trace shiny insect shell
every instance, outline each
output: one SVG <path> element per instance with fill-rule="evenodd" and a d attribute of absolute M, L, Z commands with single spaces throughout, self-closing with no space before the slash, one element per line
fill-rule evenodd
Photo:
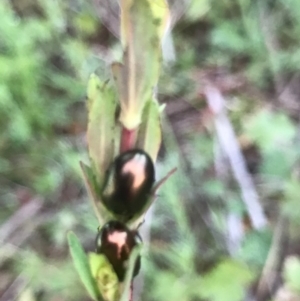
<path fill-rule="evenodd" d="M 118 221 L 111 221 L 106 223 L 103 227 L 99 232 L 96 238 L 96 253 L 105 255 L 108 260 L 112 266 L 120 282 L 124 281 L 126 273 L 131 252 L 132 252 L 133 248 L 142 242 L 141 238 L 137 231 L 132 231 L 127 228 L 124 224 Z M 141 260 L 140 256 L 136 259 L 133 275 L 134 278 L 139 272 L 141 264 Z"/>
<path fill-rule="evenodd" d="M 108 210 L 112 212 L 117 218 L 119 220 L 125 223 L 132 219 L 135 216 L 142 212 L 149 198 L 155 179 L 155 169 L 151 158 L 145 151 L 138 149 L 133 149 L 125 152 L 119 155 L 114 161 L 108 170 L 102 192 L 102 198 L 104 203 Z"/>

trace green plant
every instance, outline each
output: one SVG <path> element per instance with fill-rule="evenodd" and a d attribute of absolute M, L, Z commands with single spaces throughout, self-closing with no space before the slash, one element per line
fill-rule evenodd
<path fill-rule="evenodd" d="M 88 117 L 89 117 L 87 135 L 89 154 L 91 166 L 81 163 L 87 189 L 92 200 L 100 225 L 99 229 L 110 227 L 107 222 L 115 220 L 127 224 L 133 231 L 137 231 L 145 213 L 154 200 L 156 191 L 170 174 L 154 185 L 154 176 L 153 163 L 156 159 L 161 140 L 160 119 L 161 110 L 153 92 L 158 80 L 160 64 L 161 41 L 168 13 L 167 4 L 163 1 L 151 2 L 147 0 L 141 1 L 128 1 L 124 0 L 121 4 L 121 28 L 123 48 L 123 63 L 112 63 L 112 70 L 114 77 L 116 88 L 108 81 L 102 82 L 94 73 L 90 78 L 87 95 Z M 116 277 L 116 268 L 110 258 L 115 258 L 110 254 L 98 252 L 90 254 L 88 260 L 74 234 L 70 233 L 69 238 L 69 245 L 76 268 L 91 297 L 95 300 L 128 300 L 136 258 L 138 254 L 139 246 L 134 247 L 129 263 L 126 281 Z M 151 179 L 147 189 L 137 198 L 130 194 L 127 199 L 126 191 L 130 192 L 125 185 L 131 185 L 126 178 L 122 179 L 118 174 L 123 172 L 122 167 L 113 167 L 125 163 L 128 156 L 141 156 L 147 161 L 142 164 L 143 168 L 151 169 Z M 130 215 L 126 216 L 127 209 L 120 211 L 118 207 L 123 206 L 122 202 L 128 202 L 127 206 L 134 202 Z M 118 103 L 120 108 L 119 119 L 120 124 L 116 122 L 116 113 Z M 150 177 L 149 172 L 144 170 L 144 177 Z M 121 193 L 114 191 L 123 187 Z M 132 150 L 130 154 L 127 150 Z M 128 230 L 124 235 L 128 235 Z"/>

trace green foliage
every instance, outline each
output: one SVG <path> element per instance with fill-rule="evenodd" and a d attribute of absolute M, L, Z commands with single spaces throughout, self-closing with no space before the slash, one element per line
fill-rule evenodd
<path fill-rule="evenodd" d="M 92 74 L 89 81 L 87 91 L 88 113 L 89 119 L 87 133 L 89 155 L 92 165 L 99 187 L 102 187 L 105 173 L 116 154 L 114 153 L 115 145 L 120 138 L 117 134 L 116 130 L 115 115 L 117 105 L 116 94 L 113 87 L 107 82 L 103 83 L 95 74 Z"/>
<path fill-rule="evenodd" d="M 243 299 L 245 296 L 245 289 L 250 283 L 254 276 L 251 272 L 248 266 L 244 265 L 243 263 L 228 259 L 221 262 L 210 272 L 205 275 L 201 281 L 200 295 L 204 298 L 215 301 L 237 301 Z"/>
<path fill-rule="evenodd" d="M 76 269 L 84 285 L 92 299 L 96 301 L 101 300 L 102 300 L 101 296 L 92 273 L 88 259 L 78 239 L 75 234 L 71 232 L 71 233 L 68 234 L 68 241 L 70 250 L 74 263 Z"/>
<path fill-rule="evenodd" d="M 139 136 L 137 146 L 149 153 L 155 163 L 161 141 L 160 115 L 161 110 L 157 101 L 152 94 L 158 80 L 160 64 L 161 40 L 165 27 L 165 18 L 168 11 L 167 3 L 163 1 L 151 2 L 147 0 L 129 1 L 123 0 L 121 4 L 121 37 L 124 49 L 123 64 L 117 63 L 112 63 L 112 70 L 118 92 L 120 110 L 118 118 L 126 130 L 137 130 Z M 121 220 L 125 217 L 109 212 L 103 204 L 102 200 L 107 190 L 114 189 L 115 178 L 109 177 L 106 182 L 106 172 L 119 153 L 119 149 L 124 137 L 120 136 L 119 125 L 116 120 L 117 110 L 117 97 L 114 86 L 109 85 L 109 81 L 103 82 L 93 73 L 88 83 L 87 94 L 88 119 L 87 138 L 91 167 L 87 166 L 81 162 L 81 166 L 86 184 L 99 221 L 102 225 L 112 219 Z M 93 254 L 89 256 L 90 266 L 87 265 L 85 254 L 75 235 L 71 233 L 68 237 L 70 250 L 76 268 L 91 297 L 95 300 L 102 299 L 109 301 L 116 301 L 120 299 L 122 291 L 115 273 L 108 261 L 103 255 Z M 139 254 L 139 248 L 132 253 L 128 266 L 128 270 L 121 300 L 125 301 L 130 298 L 130 290 L 136 259 Z M 153 192 L 146 196 L 150 205 L 155 197 L 155 187 Z M 146 212 L 138 212 L 134 218 L 134 221 Z M 137 127 L 142 123 L 141 131 Z M 149 206 L 144 206 L 146 211 Z M 134 144 L 128 147 L 133 148 Z M 148 48 L 145 52 L 143 48 Z M 151 67 L 147 65 L 151 62 Z"/>
<path fill-rule="evenodd" d="M 128 263 L 128 271 L 127 269 L 125 280 L 123 285 L 122 283 L 123 289 L 122 295 L 120 301 L 125 301 L 130 300 L 132 279 L 133 277 L 135 265 L 137 259 L 140 254 L 142 248 L 142 244 L 140 245 L 135 247 L 132 252 Z"/>
<path fill-rule="evenodd" d="M 283 213 L 287 215 L 298 227 L 300 223 L 299 218 L 300 211 L 299 204 L 300 184 L 298 179 L 291 179 L 290 181 L 286 181 L 284 189 L 284 201 L 285 201 L 282 205 L 282 209 Z"/>
<path fill-rule="evenodd" d="M 99 226 L 104 225 L 105 221 L 106 221 L 112 218 L 112 216 L 108 210 L 106 208 L 101 201 L 101 197 L 100 193 L 102 188 L 97 181 L 96 178 L 95 174 L 92 168 L 86 165 L 82 162 L 80 162 L 81 167 L 83 174 L 83 176 L 91 202 L 99 223 L 101 225 Z"/>
<path fill-rule="evenodd" d="M 217 47 L 227 51 L 229 50 L 230 52 L 238 54 L 244 51 L 248 48 L 247 47 L 249 42 L 240 30 L 238 26 L 233 22 L 228 22 L 214 31 L 213 30 L 211 40 L 212 38 L 212 44 Z"/>
<path fill-rule="evenodd" d="M 77 2 L 78 10 L 74 10 L 73 1 L 33 1 L 29 0 L 13 1 L 5 1 L 0 2 L 0 75 L 1 79 L 0 90 L 0 184 L 1 206 L 0 225 L 6 221 L 26 203 L 37 197 L 45 200 L 41 211 L 10 234 L 6 242 L 1 241 L 1 278 L 5 269 L 2 265 L 8 256 L 7 266 L 16 265 L 15 278 L 21 273 L 35 293 L 44 292 L 46 300 L 53 294 L 60 298 L 70 300 L 75 296 L 81 300 L 84 291 L 78 283 L 78 278 L 70 261 L 62 256 L 66 247 L 66 232 L 80 223 L 84 225 L 80 231 L 86 232 L 85 222 L 93 220 L 86 208 L 81 207 L 83 213 L 79 218 L 65 208 L 80 201 L 79 192 L 82 186 L 82 182 L 78 160 L 83 157 L 82 145 L 77 128 L 84 128 L 83 120 L 85 111 L 77 109 L 84 104 L 85 84 L 92 69 L 87 63 L 91 55 L 86 41 L 98 27 L 98 22 L 92 12 L 90 5 Z M 74 20 L 79 17 L 81 8 L 87 16 L 80 23 Z M 12 253 L 5 251 L 8 246 L 15 246 Z M 52 256 L 55 252 L 60 255 L 56 258 Z M 26 221 L 26 215 L 19 219 Z"/>
<path fill-rule="evenodd" d="M 146 151 L 150 156 L 154 162 L 156 161 L 162 138 L 161 130 L 160 117 L 161 112 L 163 108 L 159 106 L 159 105 L 156 99 L 150 99 L 145 105 L 143 112 L 142 118 L 142 122 L 139 128 L 137 147 L 142 149 Z"/>
<path fill-rule="evenodd" d="M 293 257 L 288 257 L 285 261 L 284 265 L 283 278 L 284 276 L 285 283 L 288 287 L 290 289 L 296 292 L 300 293 L 300 261 L 298 257 L 292 256 Z"/>
<path fill-rule="evenodd" d="M 241 300 L 259 278 L 270 248 L 273 231 L 273 223 L 279 213 L 288 218 L 294 230 L 292 245 L 299 244 L 299 170 L 298 111 L 286 109 L 278 100 L 278 78 L 283 77 L 288 83 L 300 66 L 299 21 L 299 0 L 276 0 L 271 3 L 259 1 L 239 0 L 235 1 L 193 0 L 187 9 L 187 13 L 174 29 L 174 40 L 177 56 L 174 66 L 165 69 L 159 85 L 158 96 L 160 103 L 167 101 L 172 111 L 173 101 L 190 102 L 198 108 L 196 126 L 186 111 L 170 118 L 175 134 L 164 124 L 163 142 L 166 149 L 162 172 L 178 167 L 177 175 L 168 181 L 159 193 L 156 210 L 151 222 L 153 228 L 149 253 L 142 257 L 142 270 L 147 274 L 143 300 L 183 300 L 206 299 L 218 301 Z M 46 197 L 43 212 L 32 220 L 33 224 L 38 220 L 39 224 L 28 241 L 21 245 L 16 255 L 1 266 L 1 277 L 9 272 L 16 278 L 21 272 L 34 292 L 44 292 L 43 300 L 83 300 L 85 294 L 66 252 L 65 233 L 71 228 L 79 232 L 86 248 L 92 248 L 93 233 L 98 225 L 88 206 L 86 196 L 82 197 L 82 183 L 78 160 L 86 161 L 81 134 L 85 133 L 85 122 L 84 98 L 89 75 L 93 72 L 100 74 L 103 81 L 109 76 L 105 62 L 98 61 L 103 51 L 106 57 L 120 58 L 120 47 L 113 45 L 115 40 L 99 22 L 89 1 L 76 0 L 60 1 L 45 0 L 41 1 L 20 0 L 14 1 L 0 1 L 0 128 L 0 182 L 1 204 L 0 221 L 5 222 L 22 203 L 17 196 L 19 187 L 29 188 L 31 194 Z M 212 116 L 207 117 L 202 97 L 203 77 L 208 75 L 227 97 L 229 115 L 238 135 L 245 135 L 258 146 L 261 156 L 258 171 L 253 176 L 262 204 L 271 217 L 270 230 L 259 233 L 247 228 L 235 259 L 230 258 L 226 246 L 226 219 L 229 212 L 241 218 L 246 211 L 229 168 L 222 182 L 215 177 L 215 142 L 212 136 Z M 292 260 L 284 272 L 284 281 L 292 290 L 299 290 L 299 262 Z M 141 39 L 134 49 L 141 49 L 148 63 L 139 67 L 151 79 L 157 71 L 152 65 L 157 53 L 146 52 Z M 86 178 L 92 183 L 91 192 L 98 194 L 92 169 L 82 164 Z M 27 234 L 27 226 L 21 226 L 11 238 L 13 243 Z M 139 27 L 139 33 L 145 40 L 156 27 L 151 25 L 150 31 Z M 143 113 L 152 107 L 155 119 L 160 108 L 152 101 Z M 231 75 L 237 75 L 233 81 L 239 88 L 230 89 Z M 142 123 L 142 131 L 152 127 L 150 118 L 147 125 Z M 81 127 L 80 133 L 73 133 L 73 125 Z M 157 146 L 148 144 L 147 148 L 157 152 Z M 153 141 L 160 140 L 159 135 L 153 135 Z M 76 186 L 79 192 L 69 196 Z M 159 132 L 155 123 L 153 133 Z M 145 87 L 150 83 L 141 80 Z M 273 45 L 268 39 L 272 35 Z M 128 79 L 128 74 L 124 72 L 124 78 Z"/>
<path fill-rule="evenodd" d="M 202 189 L 204 193 L 213 198 L 222 197 L 224 194 L 226 190 L 226 188 L 223 183 L 218 180 L 212 179 L 214 180 L 209 180 L 205 182 L 205 184 Z"/>
<path fill-rule="evenodd" d="M 210 1 L 208 0 L 192 0 L 190 3 L 185 16 L 190 22 L 194 22 L 200 20 L 204 15 L 208 13 L 211 7 L 210 5 Z"/>
<path fill-rule="evenodd" d="M 68 243 L 75 267 L 80 277 L 80 278 L 92 299 L 98 301 L 104 300 L 107 301 L 119 301 L 117 300 L 125 301 L 129 299 L 130 293 L 130 289 L 135 265 L 137 258 L 140 254 L 141 246 L 136 247 L 131 254 L 128 264 L 128 269 L 124 283 L 119 283 L 117 276 L 107 258 L 103 254 L 90 253 L 86 255 L 78 239 L 74 233 L 70 232 L 68 235 Z"/>
<path fill-rule="evenodd" d="M 44 17 L 36 15 L 29 15 L 24 18 L 19 17 L 13 10 L 9 1 L 2 1 L 0 5 L 1 27 L 0 75 L 1 79 L 0 92 L 0 110 L 1 118 L 0 125 L 2 129 L 0 136 L 0 150 L 2 155 L 3 175 L 7 180 L 23 185 L 43 194 L 55 191 L 60 185 L 63 172 L 67 172 L 67 176 L 73 177 L 74 172 L 70 172 L 70 162 L 65 160 L 66 150 L 58 133 L 59 129 L 69 126 L 74 117 L 69 114 L 71 107 L 84 96 L 84 85 L 82 81 L 87 75 L 82 72 L 81 64 L 88 56 L 87 47 L 79 40 L 68 36 L 68 24 L 71 20 L 69 14 L 63 5 L 57 1 L 40 1 L 39 6 Z M 75 31 L 80 30 L 74 26 Z M 3 190 L 6 186 L 1 184 Z M 67 45 L 72 43 L 72 48 Z M 83 36 L 87 35 L 83 30 Z M 77 51 L 79 47 L 82 51 Z M 12 172 L 16 169 L 17 173 Z"/>
<path fill-rule="evenodd" d="M 46 259 L 33 250 L 20 250 L 20 251 L 15 262 L 15 270 L 17 274 L 22 273 L 23 277 L 28 281 L 28 287 L 30 287 L 34 293 L 42 291 L 49 292 L 56 292 L 56 296 L 60 296 L 64 299 L 69 299 L 74 296 L 78 296 L 78 298 L 82 298 L 86 294 L 79 282 L 78 277 L 74 270 L 72 262 L 61 260 Z M 42 270 L 43 275 L 40 274 Z"/>
<path fill-rule="evenodd" d="M 117 276 L 114 271 L 111 265 L 105 256 L 100 254 L 93 253 L 89 253 L 89 262 L 92 275 L 95 280 L 103 298 L 108 301 L 117 301 L 120 299 L 119 284 Z"/>
<path fill-rule="evenodd" d="M 157 300 L 165 300 L 166 296 L 173 300 L 189 300 L 196 296 L 195 290 L 197 292 L 201 283 L 194 275 L 189 276 L 187 275 L 182 276 L 169 272 L 164 272 L 159 277 L 160 281 L 160 285 L 156 287 L 153 291 L 152 298 L 155 298 Z"/>
<path fill-rule="evenodd" d="M 265 110 L 261 110 L 258 114 L 253 115 L 245 124 L 245 131 L 250 138 L 258 144 L 263 151 L 269 154 L 278 148 L 285 149 L 290 146 L 294 139 L 296 135 L 296 128 L 287 116 L 283 113 L 273 113 L 269 111 Z"/>
<path fill-rule="evenodd" d="M 121 110 L 119 118 L 124 127 L 131 130 L 136 128 L 140 125 L 143 111 L 146 102 L 150 99 L 158 81 L 161 62 L 161 39 L 164 32 L 168 16 L 168 4 L 163 0 L 150 1 L 146 0 L 142 1 L 131 1 L 125 0 L 121 2 L 121 37 L 124 50 L 123 60 L 122 64 L 113 64 L 112 68 L 120 101 Z"/>
<path fill-rule="evenodd" d="M 264 231 L 252 231 L 247 234 L 244 238 L 242 245 L 239 251 L 238 257 L 241 261 L 246 263 L 253 268 L 251 270 L 258 270 L 262 269 L 266 261 L 269 250 L 271 245 L 272 239 L 272 233 L 269 229 Z"/>
<path fill-rule="evenodd" d="M 258 114 L 252 115 L 248 118 L 244 126 L 245 134 L 258 145 L 262 156 L 262 161 L 259 167 L 260 173 L 264 182 L 264 189 L 263 193 L 266 195 L 275 195 L 279 193 L 284 193 L 284 198 L 283 211 L 296 220 L 295 217 L 297 216 L 296 195 L 299 191 L 297 188 L 297 179 L 293 179 L 291 176 L 294 172 L 298 163 L 300 152 L 298 151 L 297 132 L 296 126 L 292 122 L 283 112 L 273 112 L 265 110 L 261 110 Z"/>

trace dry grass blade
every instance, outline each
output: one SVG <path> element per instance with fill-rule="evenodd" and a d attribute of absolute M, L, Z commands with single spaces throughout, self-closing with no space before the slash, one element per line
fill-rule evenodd
<path fill-rule="evenodd" d="M 286 249 L 288 242 L 288 237 L 287 233 L 288 225 L 288 221 L 286 217 L 280 217 L 276 225 L 275 230 L 273 235 L 273 239 L 268 255 L 267 259 L 257 286 L 256 295 L 257 300 L 266 300 L 269 295 L 273 292 L 276 284 L 280 276 L 279 274 L 284 258 L 284 252 Z"/>
<path fill-rule="evenodd" d="M 4 223 L 0 229 L 0 242 L 3 242 L 9 238 L 13 233 L 15 231 L 21 226 L 25 223 L 33 218 L 41 209 L 43 205 L 43 201 L 40 197 L 36 197 L 23 206 L 17 211 Z"/>
<path fill-rule="evenodd" d="M 204 91 L 207 102 L 211 110 L 214 114 L 214 118 L 216 133 L 221 147 L 228 158 L 236 180 L 240 187 L 243 200 L 246 206 L 253 225 L 255 229 L 261 229 L 267 224 L 267 220 L 259 200 L 259 197 L 250 174 L 247 170 L 245 160 L 243 156 L 236 137 L 234 131 L 233 127 L 225 111 L 225 100 L 218 89 L 211 84 L 207 84 Z"/>

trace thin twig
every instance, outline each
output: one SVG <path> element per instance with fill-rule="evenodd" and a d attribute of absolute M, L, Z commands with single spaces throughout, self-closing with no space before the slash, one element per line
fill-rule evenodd
<path fill-rule="evenodd" d="M 208 104 L 214 115 L 214 119 L 216 131 L 221 147 L 228 158 L 235 178 L 239 185 L 241 190 L 243 200 L 246 206 L 253 225 L 255 229 L 261 229 L 268 223 L 259 200 L 258 194 L 256 190 L 251 175 L 247 172 L 246 164 L 233 129 L 232 125 L 225 111 L 225 100 L 218 89 L 209 83 L 205 86 L 204 91 Z"/>
<path fill-rule="evenodd" d="M 4 292 L 0 298 L 0 301 L 10 301 L 15 300 L 18 294 L 27 286 L 29 281 L 25 280 L 25 279 L 22 273 L 17 276 L 12 283 Z"/>
<path fill-rule="evenodd" d="M 36 197 L 23 206 L 16 212 L 4 223 L 0 229 L 0 241 L 3 242 L 7 240 L 13 233 L 15 231 L 21 226 L 25 223 L 31 220 L 41 209 L 43 205 L 43 201 L 40 197 Z"/>
<path fill-rule="evenodd" d="M 228 212 L 227 217 L 227 231 L 225 239 L 226 239 L 226 244 L 229 252 L 233 257 L 240 248 L 240 244 L 243 238 L 244 234 L 242 223 L 242 218 L 235 213 Z M 216 141 L 214 146 L 215 160 L 215 168 L 217 176 L 222 182 L 228 182 L 228 174 L 230 166 L 228 160 L 221 147 L 219 141 Z M 226 200 L 226 194 L 222 199 Z"/>
<path fill-rule="evenodd" d="M 154 192 L 156 192 L 170 177 L 171 176 L 177 171 L 177 167 L 174 168 L 170 171 L 168 172 L 166 176 L 165 176 L 160 180 L 156 183 L 153 189 Z"/>
<path fill-rule="evenodd" d="M 274 291 L 277 278 L 278 280 L 280 270 L 284 259 L 284 252 L 286 248 L 288 241 L 287 229 L 288 227 L 288 218 L 280 216 L 278 221 L 274 233 L 272 242 L 265 265 L 262 272 L 257 288 L 256 292 L 256 296 L 258 300 L 266 300 L 268 294 Z"/>
<path fill-rule="evenodd" d="M 32 236 L 32 235 L 39 226 L 47 222 L 52 219 L 53 219 L 53 214 L 55 213 L 44 213 L 46 214 L 39 215 L 35 218 L 25 227 L 23 227 L 20 229 L 15 233 L 8 238 L 4 244 L 0 239 L 0 266 L 7 260 L 15 256 L 15 254 L 23 250 L 19 248 Z"/>

